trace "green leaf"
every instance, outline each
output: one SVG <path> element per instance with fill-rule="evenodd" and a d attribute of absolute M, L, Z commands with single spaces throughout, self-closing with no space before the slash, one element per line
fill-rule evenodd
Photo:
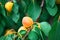
<path fill-rule="evenodd" d="M 26 5 L 25 0 L 21 0 L 21 4 L 23 9 L 23 12 L 26 12 L 27 7 L 27 3 Z"/>
<path fill-rule="evenodd" d="M 4 28 L 5 25 L 5 21 L 3 20 L 1 20 L 1 26 L 2 24 Z"/>
<path fill-rule="evenodd" d="M 44 0 L 46 1 L 46 5 L 49 5 L 50 7 L 54 7 L 56 0 Z"/>
<path fill-rule="evenodd" d="M 19 7 L 15 2 L 12 10 L 12 14 L 17 14 L 18 12 Z"/>
<path fill-rule="evenodd" d="M 15 34 L 9 34 L 11 35 L 7 35 L 9 36 L 13 39 L 17 37 Z"/>
<path fill-rule="evenodd" d="M 17 3 L 16 0 L 11 0 L 15 3 Z"/>
<path fill-rule="evenodd" d="M 20 15 L 18 14 L 13 14 L 12 16 L 12 20 L 16 23 L 17 23 L 20 17 Z"/>
<path fill-rule="evenodd" d="M 54 16 L 53 23 L 55 23 L 57 21 L 60 14 L 59 15 L 60 12 L 58 12 L 55 17 Z"/>
<path fill-rule="evenodd" d="M 0 1 L 3 5 L 9 0 L 0 0 Z"/>
<path fill-rule="evenodd" d="M 2 24 L 0 24 L 0 36 L 3 34 L 4 28 Z"/>
<path fill-rule="evenodd" d="M 32 31 L 31 29 L 32 34 L 28 33 L 32 36 L 33 34 L 34 36 L 29 40 L 33 40 L 36 33 L 36 35 L 37 39 L 34 40 L 40 40 L 41 38 L 40 29 L 39 29 L 37 24 L 34 24 L 33 27 Z"/>
<path fill-rule="evenodd" d="M 4 20 L 5 18 L 6 24 L 7 26 L 5 27 L 10 27 L 10 28 L 16 23 L 9 17 L 5 17 Z"/>
<path fill-rule="evenodd" d="M 56 0 L 49 0 L 49 5 L 52 7 L 54 7 Z"/>
<path fill-rule="evenodd" d="M 0 10 L 2 15 L 5 16 L 6 16 L 5 10 L 3 6 L 4 5 L 0 5 Z"/>
<path fill-rule="evenodd" d="M 49 2 L 49 0 L 45 0 L 46 4 L 50 3 Z"/>
<path fill-rule="evenodd" d="M 39 34 L 40 36 L 40 30 L 37 25 L 33 25 L 33 27 L 32 31 L 36 32 L 38 36 Z M 38 31 L 39 32 L 37 32 L 37 31 Z"/>
<path fill-rule="evenodd" d="M 22 0 L 26 3 L 27 7 L 31 2 L 31 0 Z"/>
<path fill-rule="evenodd" d="M 25 35 L 27 32 L 25 30 L 21 30 L 19 33 L 22 35 Z"/>
<path fill-rule="evenodd" d="M 38 36 L 37 35 L 34 31 L 30 31 L 30 33 L 28 35 L 28 39 L 31 40 L 38 40 Z"/>
<path fill-rule="evenodd" d="M 18 19 L 19 21 L 19 17 L 20 15 L 18 13 L 19 8 L 18 10 L 19 7 L 15 2 L 12 10 L 12 11 L 11 15 L 12 13 L 11 17 L 14 22 L 17 23 Z"/>
<path fill-rule="evenodd" d="M 31 3 L 28 8 L 27 12 L 30 17 L 35 21 L 36 21 L 36 20 L 39 16 L 41 12 L 41 8 L 38 4 L 34 2 L 35 3 Z"/>
<path fill-rule="evenodd" d="M 19 37 L 17 37 L 16 40 L 21 40 L 21 38 Z"/>
<path fill-rule="evenodd" d="M 5 40 L 5 36 L 1 36 L 0 39 L 1 40 Z"/>
<path fill-rule="evenodd" d="M 52 29 L 49 34 L 49 40 L 60 40 L 60 21 L 58 22 L 59 21 L 55 21 L 52 27 Z"/>
<path fill-rule="evenodd" d="M 3 27 L 5 27 L 6 24 L 4 19 L 1 19 L 1 22 L 0 22 Z"/>
<path fill-rule="evenodd" d="M 49 13 L 51 16 L 55 16 L 58 10 L 57 6 L 56 5 L 52 8 L 48 5 L 47 4 L 46 8 Z"/>
<path fill-rule="evenodd" d="M 1 17 L 0 15 L 0 22 L 2 18 Z"/>
<path fill-rule="evenodd" d="M 48 21 L 50 17 L 50 16 L 46 9 L 45 8 L 42 10 L 42 14 L 40 15 L 40 19 L 38 20 L 43 21 Z"/>
<path fill-rule="evenodd" d="M 16 35 L 12 34 L 5 36 L 5 40 L 12 40 L 16 38 Z"/>
<path fill-rule="evenodd" d="M 8 36 L 4 39 L 7 40 L 14 40 L 10 37 Z"/>
<path fill-rule="evenodd" d="M 41 29 L 44 33 L 47 37 L 48 36 L 51 29 L 51 27 L 49 23 L 45 22 L 41 22 L 40 25 L 41 25 Z"/>

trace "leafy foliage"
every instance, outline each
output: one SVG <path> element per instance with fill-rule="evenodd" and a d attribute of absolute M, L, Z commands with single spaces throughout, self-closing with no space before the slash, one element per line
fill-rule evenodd
<path fill-rule="evenodd" d="M 59 36 L 60 38 L 60 31 L 59 33 L 60 28 L 59 30 L 60 26 L 60 18 L 58 18 L 60 15 L 60 0 L 0 0 L 0 40 L 24 40 L 22 39 L 27 40 L 48 40 L 46 39 L 51 40 L 60 40 Z M 26 27 L 27 31 L 24 30 L 20 32 L 17 32 L 18 31 L 19 27 L 21 27 L 23 25 L 22 22 L 22 18 L 26 16 L 29 17 L 31 17 L 32 20 L 33 18 L 34 24 L 30 26 L 33 28 L 29 28 L 27 29 Z M 11 1 L 13 4 L 11 12 L 8 12 L 5 7 L 5 4 L 8 2 Z M 9 31 L 6 29 L 14 29 L 16 32 L 16 33 L 12 34 L 7 34 L 9 35 L 5 36 L 6 30 Z M 10 31 L 9 33 L 11 33 Z"/>

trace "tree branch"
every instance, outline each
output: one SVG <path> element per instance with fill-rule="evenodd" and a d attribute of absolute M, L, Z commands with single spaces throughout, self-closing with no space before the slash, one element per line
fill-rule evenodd
<path fill-rule="evenodd" d="M 44 0 L 42 0 L 41 7 L 45 6 L 44 5 Z"/>
<path fill-rule="evenodd" d="M 22 40 L 26 40 L 25 39 L 28 35 L 31 29 L 32 28 L 29 28 L 26 34 L 22 39 Z"/>

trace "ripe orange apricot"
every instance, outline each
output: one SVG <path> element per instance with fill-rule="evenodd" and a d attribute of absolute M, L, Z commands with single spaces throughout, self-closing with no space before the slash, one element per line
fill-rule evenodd
<path fill-rule="evenodd" d="M 22 20 L 22 23 L 24 27 L 28 28 L 32 26 L 33 25 L 33 21 L 32 18 L 28 17 L 24 17 Z"/>
<path fill-rule="evenodd" d="M 18 29 L 18 33 L 19 32 L 22 30 L 28 31 L 27 30 L 24 26 L 22 26 Z"/>
<path fill-rule="evenodd" d="M 9 29 L 7 30 L 6 31 L 5 36 L 7 36 L 7 35 L 16 33 L 14 29 Z"/>
<path fill-rule="evenodd" d="M 6 3 L 5 6 L 6 10 L 9 12 L 11 12 L 12 11 L 13 3 L 10 1 Z"/>
<path fill-rule="evenodd" d="M 56 4 L 60 4 L 60 0 L 56 0 Z"/>

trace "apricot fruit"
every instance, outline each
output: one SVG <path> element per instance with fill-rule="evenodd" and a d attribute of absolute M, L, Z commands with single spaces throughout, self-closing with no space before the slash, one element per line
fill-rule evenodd
<path fill-rule="evenodd" d="M 10 34 L 15 34 L 16 33 L 14 29 L 7 29 L 5 35 L 6 36 Z"/>
<path fill-rule="evenodd" d="M 9 12 L 13 11 L 12 10 L 13 4 L 14 3 L 10 1 L 6 3 L 5 6 L 6 10 Z"/>
<path fill-rule="evenodd" d="M 22 23 L 24 27 L 28 28 L 32 26 L 33 25 L 33 21 L 32 18 L 28 17 L 24 17 L 22 20 Z"/>

